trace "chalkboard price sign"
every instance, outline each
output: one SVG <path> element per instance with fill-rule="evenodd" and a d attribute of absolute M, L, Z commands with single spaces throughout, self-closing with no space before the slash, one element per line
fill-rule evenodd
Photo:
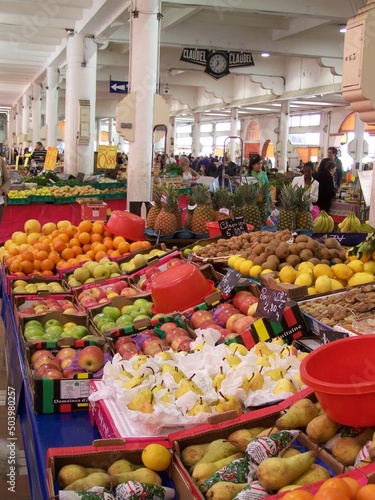
<path fill-rule="evenodd" d="M 321 344 L 327 344 L 340 339 L 349 337 L 349 335 L 348 334 L 344 332 L 340 332 L 332 330 L 328 330 L 320 329 L 319 332 L 320 336 Z"/>
<path fill-rule="evenodd" d="M 248 232 L 247 226 L 243 216 L 239 216 L 234 218 L 226 219 L 219 221 L 219 225 L 223 238 L 229 239 L 234 236 L 238 236 L 243 233 Z"/>
<path fill-rule="evenodd" d="M 262 287 L 260 293 L 258 305 L 256 315 L 260 317 L 265 317 L 272 321 L 280 322 L 287 300 L 288 296 L 287 292 L 277 290 L 266 287 Z"/>
<path fill-rule="evenodd" d="M 241 273 L 238 272 L 234 269 L 230 269 L 225 275 L 218 285 L 218 287 L 222 292 L 225 295 L 229 295 L 232 290 L 237 284 L 242 277 L 243 277 Z"/>

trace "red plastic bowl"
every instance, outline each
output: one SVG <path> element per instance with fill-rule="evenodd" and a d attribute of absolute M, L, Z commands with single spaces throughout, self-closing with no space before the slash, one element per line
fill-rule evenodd
<path fill-rule="evenodd" d="M 359 427 L 375 426 L 375 334 L 362 336 L 350 337 L 338 340 L 320 347 L 303 359 L 300 368 L 300 377 L 305 384 L 314 390 L 318 400 L 328 417 L 337 422 L 345 425 Z"/>
<path fill-rule="evenodd" d="M 126 239 L 132 241 L 136 241 L 145 240 L 145 234 L 144 236 L 145 226 L 145 220 L 141 217 L 129 212 L 125 211 L 115 210 L 112 214 L 108 221 L 104 226 L 106 230 L 117 236 L 122 236 Z"/>
<path fill-rule="evenodd" d="M 159 313 L 163 313 L 167 314 L 173 312 L 183 311 L 199 304 L 204 301 L 205 297 L 213 292 L 214 284 L 211 280 L 207 280 L 203 274 L 196 265 L 187 263 L 172 267 L 162 272 L 154 275 L 150 285 L 153 304 L 152 309 L 155 314 Z"/>
<path fill-rule="evenodd" d="M 208 228 L 209 237 L 213 237 L 218 236 L 222 234 L 218 222 L 207 222 L 206 224 L 207 230 Z M 254 230 L 254 226 L 250 224 L 247 224 L 247 228 L 248 232 L 250 232 Z"/>

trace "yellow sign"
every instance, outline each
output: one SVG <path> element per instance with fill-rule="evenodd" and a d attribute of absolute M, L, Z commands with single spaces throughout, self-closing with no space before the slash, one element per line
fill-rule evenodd
<path fill-rule="evenodd" d="M 31 158 L 31 153 L 29 154 L 25 154 L 24 157 L 24 167 L 27 167 L 29 162 L 30 156 Z"/>
<path fill-rule="evenodd" d="M 49 147 L 48 146 L 46 155 L 43 169 L 46 170 L 54 170 L 57 161 L 57 157 L 58 151 L 57 147 Z"/>
<path fill-rule="evenodd" d="M 17 155 L 16 158 L 15 166 L 15 170 L 18 170 L 19 160 L 19 155 Z"/>
<path fill-rule="evenodd" d="M 98 149 L 97 162 L 97 169 L 112 169 L 116 168 L 117 146 L 113 146 L 99 145 Z"/>

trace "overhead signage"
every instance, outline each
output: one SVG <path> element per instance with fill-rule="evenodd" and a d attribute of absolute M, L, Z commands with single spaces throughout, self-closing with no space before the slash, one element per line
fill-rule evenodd
<path fill-rule="evenodd" d="M 205 72 L 214 78 L 218 79 L 230 73 L 230 68 L 237 67 L 241 67 L 254 66 L 254 62 L 251 52 L 235 51 L 214 50 L 195 48 L 184 48 L 181 55 L 180 60 L 183 61 L 205 66 Z"/>
<path fill-rule="evenodd" d="M 128 81 L 119 81 L 111 80 L 111 78 L 109 83 L 110 93 L 120 93 L 127 94 L 128 92 Z"/>

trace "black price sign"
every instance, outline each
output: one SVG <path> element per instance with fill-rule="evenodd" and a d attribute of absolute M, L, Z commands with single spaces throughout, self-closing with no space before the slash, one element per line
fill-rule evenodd
<path fill-rule="evenodd" d="M 219 221 L 219 225 L 223 238 L 229 239 L 234 236 L 238 236 L 243 233 L 248 232 L 247 226 L 243 216 L 239 216 L 231 219 L 226 219 Z"/>
<path fill-rule="evenodd" d="M 321 344 L 327 344 L 332 342 L 338 340 L 349 337 L 349 335 L 348 334 L 344 332 L 340 332 L 332 330 L 327 330 L 319 329 Z"/>
<path fill-rule="evenodd" d="M 232 290 L 237 284 L 242 277 L 243 277 L 241 273 L 238 272 L 234 269 L 230 269 L 225 275 L 218 285 L 218 287 L 222 292 L 225 295 L 229 295 Z"/>
<path fill-rule="evenodd" d="M 287 292 L 277 290 L 266 287 L 261 287 L 260 295 L 256 315 L 260 317 L 265 317 L 272 321 L 280 322 L 287 300 L 288 296 Z"/>

